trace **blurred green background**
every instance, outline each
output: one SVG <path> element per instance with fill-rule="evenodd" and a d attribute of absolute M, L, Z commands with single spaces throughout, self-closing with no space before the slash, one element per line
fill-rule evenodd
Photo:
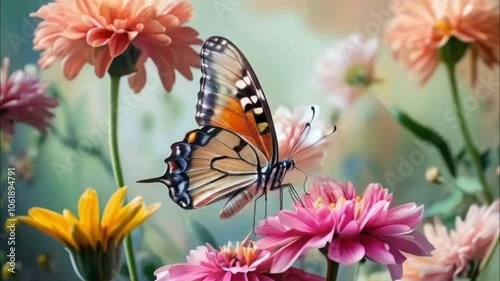
<path fill-rule="evenodd" d="M 312 86 L 311 80 L 316 62 L 326 49 L 352 32 L 359 32 L 366 36 L 382 38 L 384 25 L 390 16 L 387 0 L 276 1 L 271 5 L 266 1 L 218 0 L 194 1 L 195 17 L 189 25 L 198 30 L 202 39 L 215 35 L 225 36 L 238 45 L 253 66 L 265 91 L 273 112 L 280 104 L 291 108 L 314 104 L 322 105 L 320 118 L 329 121 L 334 113 L 328 106 L 324 94 Z M 420 144 L 391 117 L 389 108 L 397 106 L 422 123 L 437 129 L 449 141 L 454 154 L 463 148 L 458 124 L 448 122 L 444 114 L 452 109 L 451 96 L 444 71 L 441 67 L 426 86 L 420 87 L 391 57 L 383 43 L 376 64 L 375 76 L 382 80 L 342 113 L 336 124 L 339 130 L 330 137 L 332 143 L 323 170 L 317 173 L 331 176 L 340 180 L 350 180 L 361 190 L 371 182 L 379 182 L 394 192 L 397 203 L 412 202 L 430 204 L 443 200 L 449 192 L 446 186 L 437 186 L 427 182 L 424 175 L 428 166 L 438 166 L 447 177 L 445 166 L 436 150 Z M 253 208 L 247 208 L 232 220 L 220 221 L 218 214 L 222 206 L 217 204 L 198 210 L 184 211 L 172 202 L 165 187 L 160 184 L 136 184 L 137 180 L 160 175 L 164 172 L 164 159 L 170 151 L 170 144 L 184 137 L 187 131 L 196 127 L 194 117 L 200 72 L 195 70 L 195 80 L 187 81 L 179 76 L 172 92 L 165 93 L 154 70 L 150 68 L 147 85 L 140 95 L 133 94 L 123 78 L 121 90 L 120 148 L 126 183 L 129 187 L 129 198 L 142 195 L 148 204 L 161 201 L 163 206 L 141 229 L 134 232 L 135 245 L 143 263 L 153 260 L 151 252 L 160 258 L 163 264 L 184 261 L 188 251 L 208 238 L 199 228 L 206 228 L 219 244 L 242 239 L 252 230 Z M 68 82 L 63 78 L 61 67 L 57 64 L 41 74 L 44 79 L 53 83 L 65 100 L 55 112 L 54 125 L 73 148 L 66 145 L 55 135 L 49 134 L 33 163 L 35 176 L 32 182 L 17 180 L 17 215 L 25 214 L 30 207 L 39 206 L 60 212 L 64 207 L 76 212 L 78 198 L 88 186 L 97 189 L 103 206 L 114 191 L 114 182 L 108 168 L 107 133 L 101 124 L 108 118 L 109 78 L 95 79 L 92 67 L 86 66 L 74 81 Z M 481 69 L 478 87 L 474 91 L 469 88 L 467 77 L 468 66 L 466 61 L 461 67 L 460 91 L 466 104 L 467 120 L 480 150 L 498 147 L 499 137 L 498 98 L 498 69 L 492 71 Z M 67 254 L 58 242 L 22 224 L 17 234 L 16 260 L 23 262 L 24 280 L 76 280 Z M 11 58 L 11 71 L 37 62 L 38 54 L 32 50 L 32 37 L 37 21 L 27 16 L 47 1 L 1 1 L 1 56 Z M 6 170 L 5 159 L 31 147 L 40 135 L 32 129 L 18 124 L 9 155 L 2 153 L 2 170 Z M 498 196 L 498 177 L 495 172 L 499 153 L 491 153 L 493 165 L 487 171 L 488 178 Z M 52 258 L 54 268 L 52 272 L 41 269 L 36 263 L 37 255 L 47 252 Z M 78 148 L 90 142 L 101 149 L 104 162 Z M 423 155 L 422 159 L 405 171 L 402 165 L 417 155 Z M 277 197 L 271 197 L 269 208 L 271 214 L 277 210 Z M 391 184 L 387 178 L 390 173 L 401 176 L 401 181 Z M 312 262 L 308 265 L 311 270 L 323 271 Z M 257 215 L 260 220 L 264 214 L 261 210 Z M 5 220 L 5 208 L 0 219 Z M 261 201 L 260 210 L 265 207 Z"/>

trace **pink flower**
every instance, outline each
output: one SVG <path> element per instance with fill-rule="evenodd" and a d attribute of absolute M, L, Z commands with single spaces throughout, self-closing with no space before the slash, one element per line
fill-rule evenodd
<path fill-rule="evenodd" d="M 432 252 L 432 256 L 426 257 L 420 257 L 411 255 L 407 255 L 407 260 L 403 265 L 403 281 L 432 281 L 453 280 L 454 277 L 468 277 L 470 262 L 475 260 L 483 264 L 489 256 L 491 251 L 498 239 L 500 223 L 499 200 L 497 200 L 490 206 L 479 207 L 473 204 L 469 209 L 464 220 L 457 217 L 454 231 L 448 231 L 439 219 L 435 219 L 434 224 L 426 224 L 424 227 L 424 233 L 426 237 L 436 248 Z"/>
<path fill-rule="evenodd" d="M 323 160 L 326 154 L 326 150 L 330 143 L 329 138 L 320 141 L 331 129 L 328 128 L 326 123 L 319 119 L 319 107 L 314 105 L 315 119 L 310 125 L 310 129 L 306 129 L 306 125 L 311 119 L 313 112 L 310 107 L 301 107 L 294 109 L 293 113 L 287 108 L 283 106 L 279 106 L 273 116 L 274 123 L 278 141 L 279 149 L 279 159 L 282 160 L 291 158 L 296 162 L 296 167 L 304 171 L 317 171 L 323 164 Z M 287 182 L 304 176 L 295 169 L 287 174 Z"/>
<path fill-rule="evenodd" d="M 368 186 L 362 196 L 357 196 L 354 186 L 350 182 L 340 183 L 328 177 L 320 177 L 315 180 L 312 189 L 309 194 L 304 195 L 301 202 L 296 203 L 295 211 L 282 211 L 273 217 L 269 217 L 257 227 L 256 233 L 264 237 L 256 243 L 261 248 L 277 251 L 273 254 L 274 260 L 271 272 L 279 272 L 289 267 L 299 255 L 312 248 L 324 248 L 330 260 L 343 264 L 351 264 L 357 262 L 366 257 L 376 262 L 387 265 L 393 280 L 400 278 L 402 274 L 402 263 L 406 259 L 401 252 L 409 253 L 420 256 L 428 255 L 433 248 L 424 236 L 413 229 L 420 223 L 423 207 L 418 207 L 413 203 L 392 207 L 392 195 L 378 184 L 372 184 Z"/>
<path fill-rule="evenodd" d="M 19 122 L 28 124 L 36 128 L 43 133 L 45 133 L 53 115 L 48 109 L 58 106 L 58 101 L 54 98 L 45 94 L 49 86 L 42 82 L 31 73 L 29 67 L 24 70 L 18 70 L 8 76 L 10 62 L 8 58 L 4 58 L 0 76 L 0 128 L 7 134 L 12 135 L 14 132 L 14 123 Z"/>
<path fill-rule="evenodd" d="M 221 247 L 219 251 L 207 244 L 207 246 L 200 246 L 196 250 L 192 250 L 187 258 L 187 263 L 181 264 L 167 265 L 157 269 L 155 273 L 157 281 L 221 281 L 283 281 L 287 280 L 302 281 L 324 281 L 323 277 L 313 274 L 308 273 L 298 268 L 291 268 L 279 274 L 273 274 L 269 273 L 272 261 L 270 251 L 261 250 L 252 242 L 248 238 L 234 246 L 230 243 L 226 246 Z"/>
<path fill-rule="evenodd" d="M 335 106 L 342 108 L 350 104 L 365 91 L 372 84 L 376 81 L 374 74 L 374 63 L 379 47 L 379 43 L 377 39 L 373 38 L 366 40 L 359 34 L 352 34 L 346 40 L 339 42 L 326 52 L 319 61 L 312 81 L 327 94 L 330 102 Z"/>
<path fill-rule="evenodd" d="M 86 63 L 93 64 L 96 75 L 101 78 L 108 70 L 112 62 L 121 55 L 133 56 L 140 49 L 140 57 L 130 58 L 135 64 L 136 73 L 129 77 L 129 83 L 134 92 L 139 92 L 144 86 L 146 82 L 145 62 L 150 57 L 156 65 L 164 88 L 170 92 L 175 81 L 175 69 L 189 80 L 193 79 L 190 67 L 199 67 L 199 60 L 198 55 L 190 46 L 202 43 L 194 29 L 183 25 L 191 19 L 193 10 L 191 4 L 185 1 L 133 0 L 58 0 L 53 3 L 42 6 L 37 12 L 29 15 L 43 20 L 35 31 L 34 46 L 35 50 L 44 50 L 39 61 L 39 65 L 43 70 L 49 67 L 57 60 L 64 60 L 64 75 L 70 80 L 76 77 Z"/>
<path fill-rule="evenodd" d="M 393 5 L 395 16 L 389 23 L 386 33 L 386 39 L 396 59 L 400 60 L 404 67 L 411 70 L 420 77 L 420 83 L 424 84 L 434 72 L 439 62 L 439 50 L 453 37 L 463 42 L 471 44 L 473 49 L 486 64 L 491 67 L 500 62 L 500 43 L 499 39 L 500 33 L 498 27 L 500 23 L 500 13 L 497 5 L 492 3 L 488 0 L 456 0 L 452 1 L 434 0 L 418 0 L 414 1 L 405 0 L 396 2 L 400 5 Z"/>

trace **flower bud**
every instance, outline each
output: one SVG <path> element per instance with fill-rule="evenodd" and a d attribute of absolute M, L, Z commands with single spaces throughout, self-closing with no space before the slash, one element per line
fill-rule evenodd
<path fill-rule="evenodd" d="M 108 249 L 104 250 L 100 244 L 95 250 L 90 246 L 87 248 L 80 251 L 72 249 L 66 248 L 69 254 L 73 268 L 80 279 L 84 281 L 110 281 L 120 272 L 121 264 L 121 243 L 117 245 L 113 242 L 108 245 Z"/>
<path fill-rule="evenodd" d="M 440 170 L 436 167 L 432 167 L 428 168 L 425 174 L 425 177 L 427 181 L 435 184 L 439 184 L 443 183 L 443 179 L 442 179 Z"/>

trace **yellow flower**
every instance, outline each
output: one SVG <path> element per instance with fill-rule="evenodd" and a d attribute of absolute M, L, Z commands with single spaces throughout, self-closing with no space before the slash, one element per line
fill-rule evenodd
<path fill-rule="evenodd" d="M 120 260 L 120 245 L 125 236 L 141 224 L 148 218 L 160 207 L 160 203 L 156 203 L 149 206 L 145 205 L 142 197 L 136 197 L 123 207 L 126 194 L 128 188 L 124 187 L 115 192 L 110 198 L 100 220 L 99 203 L 97 192 L 89 187 L 80 198 L 78 205 L 78 218 L 70 211 L 65 208 L 61 214 L 43 208 L 35 207 L 30 209 L 27 216 L 20 216 L 18 219 L 62 242 L 70 253 L 74 267 L 81 279 L 86 280 L 111 280 L 114 274 L 119 270 Z"/>

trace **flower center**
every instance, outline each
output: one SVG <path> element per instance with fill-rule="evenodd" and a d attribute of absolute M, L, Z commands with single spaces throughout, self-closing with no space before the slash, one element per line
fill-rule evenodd
<path fill-rule="evenodd" d="M 238 262 L 242 265 L 249 265 L 254 261 L 257 250 L 257 247 L 252 243 L 248 246 L 244 246 L 239 243 L 234 247 L 230 244 L 221 247 L 221 253 L 227 254 L 227 260 L 231 263 Z"/>
<path fill-rule="evenodd" d="M 336 202 L 327 203 L 322 196 L 320 196 L 314 201 L 313 206 L 315 209 L 319 209 L 326 206 L 330 211 L 334 209 L 335 207 L 340 206 L 341 206 L 347 202 L 351 201 L 353 202 L 355 206 L 354 211 L 354 216 L 356 217 L 360 214 L 363 209 L 365 205 L 365 201 L 362 197 L 358 196 L 357 196 L 353 199 L 348 200 L 343 196 L 339 198 Z"/>
<path fill-rule="evenodd" d="M 371 83 L 372 82 L 367 69 L 366 65 L 360 64 L 352 67 L 351 67 L 347 73 L 346 80 L 349 85 L 353 86 L 357 86 L 368 87 Z"/>
<path fill-rule="evenodd" d="M 450 23 L 448 19 L 445 17 L 438 21 L 438 22 L 435 26 L 436 29 L 445 36 L 450 36 L 452 32 L 452 28 Z"/>

